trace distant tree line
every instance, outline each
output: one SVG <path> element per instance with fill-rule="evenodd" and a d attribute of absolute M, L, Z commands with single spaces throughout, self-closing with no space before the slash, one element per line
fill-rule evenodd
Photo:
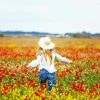
<path fill-rule="evenodd" d="M 64 38 L 62 37 L 67 37 L 80 38 L 100 38 L 100 33 L 93 33 L 95 34 L 88 32 L 85 31 L 81 32 L 72 33 L 70 32 L 71 33 L 60 34 L 56 33 L 54 34 L 43 32 L 29 32 L 15 31 L 0 31 L 0 37 L 9 36 L 44 36 L 57 37 Z"/>
<path fill-rule="evenodd" d="M 1 31 L 0 33 L 0 37 L 4 37 L 4 35 Z"/>
<path fill-rule="evenodd" d="M 72 37 L 77 38 L 90 38 L 90 36 L 88 35 L 83 34 L 78 32 L 78 33 L 73 34 Z"/>
<path fill-rule="evenodd" d="M 87 38 L 96 37 L 100 37 L 100 33 L 91 34 L 91 33 L 83 31 L 84 32 L 79 32 L 72 34 L 72 37 L 77 38 Z"/>

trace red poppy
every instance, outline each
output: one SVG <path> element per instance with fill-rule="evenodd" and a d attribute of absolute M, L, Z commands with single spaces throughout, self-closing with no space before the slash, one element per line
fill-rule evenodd
<path fill-rule="evenodd" d="M 4 85 L 4 91 L 8 91 L 9 87 L 7 84 L 5 87 Z"/>
<path fill-rule="evenodd" d="M 77 86 L 74 82 L 73 84 L 72 82 L 71 87 L 73 90 L 77 90 Z"/>
<path fill-rule="evenodd" d="M 68 96 L 69 93 L 67 92 L 66 91 L 65 96 Z"/>
<path fill-rule="evenodd" d="M 91 69 L 94 69 L 98 66 L 94 64 L 94 65 L 91 66 Z"/>
<path fill-rule="evenodd" d="M 70 69 L 66 69 L 66 73 L 69 73 L 67 74 L 71 73 L 71 70 Z"/>
<path fill-rule="evenodd" d="M 37 92 L 35 92 L 35 95 L 39 97 L 41 94 Z"/>

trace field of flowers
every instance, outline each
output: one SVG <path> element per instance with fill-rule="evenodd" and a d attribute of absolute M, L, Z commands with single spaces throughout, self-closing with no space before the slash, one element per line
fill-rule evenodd
<path fill-rule="evenodd" d="M 90 39 L 89 38 L 88 43 L 86 39 L 80 39 L 80 41 L 77 39 L 74 40 L 75 41 L 77 40 L 77 43 L 73 42 L 73 41 L 73 39 L 61 41 L 63 46 L 58 45 L 55 49 L 61 55 L 73 60 L 73 64 L 67 64 L 60 62 L 56 61 L 55 64 L 56 68 L 58 69 L 56 74 L 57 76 L 57 83 L 55 87 L 53 88 L 51 92 L 48 92 L 46 87 L 45 86 L 41 88 L 39 84 L 38 75 L 38 66 L 34 69 L 30 68 L 26 68 L 26 65 L 34 59 L 36 58 L 37 50 L 38 52 L 38 48 L 37 46 L 32 44 L 31 46 L 27 45 L 25 46 L 21 46 L 22 42 L 21 40 L 20 45 L 17 45 L 17 41 L 18 41 L 19 44 L 18 38 L 17 40 L 13 40 L 16 44 L 13 44 L 8 41 L 12 41 L 11 40 L 7 40 L 9 44 L 9 45 L 2 39 L 0 46 L 0 100 L 100 100 L 100 46 L 100 42 L 99 38 L 94 40 Z M 58 42 L 59 44 L 59 38 L 58 41 L 56 39 L 56 43 Z M 33 41 L 34 43 L 34 38 L 30 43 Z M 67 47 L 66 44 L 70 44 Z"/>

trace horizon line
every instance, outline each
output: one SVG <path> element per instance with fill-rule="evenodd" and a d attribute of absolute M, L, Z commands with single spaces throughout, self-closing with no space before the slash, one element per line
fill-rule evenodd
<path fill-rule="evenodd" d="M 17 32 L 34 32 L 47 33 L 55 34 L 59 34 L 72 33 L 80 33 L 84 32 L 94 34 L 99 33 L 100 35 L 100 32 L 92 32 L 83 30 L 83 31 L 70 32 L 53 32 L 41 31 L 34 31 L 36 30 L 30 31 L 18 30 L 0 30 L 0 32 L 10 32 L 8 31 Z"/>

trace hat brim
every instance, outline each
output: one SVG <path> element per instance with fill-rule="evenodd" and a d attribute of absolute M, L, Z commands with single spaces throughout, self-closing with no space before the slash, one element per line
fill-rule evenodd
<path fill-rule="evenodd" d="M 39 42 L 39 46 L 43 49 L 47 50 L 52 49 L 55 47 L 55 44 L 52 42 L 48 45 L 43 44 L 45 43 Z"/>

